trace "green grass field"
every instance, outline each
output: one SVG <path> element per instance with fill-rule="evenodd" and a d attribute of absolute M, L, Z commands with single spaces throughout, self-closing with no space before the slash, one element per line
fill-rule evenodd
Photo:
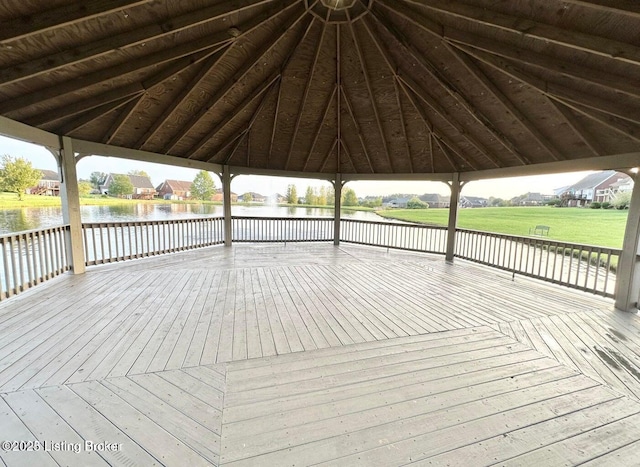
<path fill-rule="evenodd" d="M 20 201 L 15 193 L 0 192 L 0 208 L 9 209 L 13 209 L 25 207 L 46 207 L 61 206 L 61 198 L 56 196 L 24 195 L 24 200 Z M 134 200 L 104 197 L 97 195 L 92 195 L 80 198 L 80 205 L 130 205 L 143 203 L 146 204 L 191 204 L 195 203 L 216 204 L 220 206 L 221 202 L 201 201 L 183 201 L 158 199 L 150 200 Z"/>
<path fill-rule="evenodd" d="M 533 207 L 502 207 L 493 208 L 460 209 L 458 217 L 458 227 L 463 228 L 524 236 L 529 236 L 529 229 L 539 225 L 550 226 L 549 238 L 568 242 L 621 248 L 628 211 L 575 208 Z M 388 210 L 378 211 L 378 214 L 384 217 L 432 225 L 448 225 L 448 209 L 405 210 Z"/>

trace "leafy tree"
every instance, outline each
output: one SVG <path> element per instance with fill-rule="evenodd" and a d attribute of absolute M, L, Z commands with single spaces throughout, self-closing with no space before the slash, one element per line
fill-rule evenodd
<path fill-rule="evenodd" d="M 334 206 L 335 204 L 335 191 L 333 187 L 331 187 L 327 189 L 327 205 Z"/>
<path fill-rule="evenodd" d="M 350 188 L 346 188 L 343 192 L 342 204 L 345 206 L 355 206 L 359 205 L 357 197 L 354 190 Z"/>
<path fill-rule="evenodd" d="M 321 186 L 323 187 L 320 187 L 319 193 L 316 201 L 318 205 L 324 206 L 327 205 L 327 189 L 325 186 Z"/>
<path fill-rule="evenodd" d="M 208 171 L 201 170 L 195 177 L 191 186 L 191 192 L 192 198 L 199 200 L 210 200 L 215 192 L 215 183 Z"/>
<path fill-rule="evenodd" d="M 18 196 L 19 200 L 23 200 L 24 196 L 25 190 L 30 187 L 36 186 L 42 177 L 42 172 L 33 168 L 30 162 L 22 158 L 13 158 L 8 155 L 4 155 L 2 159 L 2 165 L 0 168 L 0 190 L 10 192 L 15 192 Z"/>
<path fill-rule="evenodd" d="M 612 199 L 611 205 L 620 210 L 629 208 L 631 197 L 631 191 L 625 192 L 619 192 L 613 200 Z"/>
<path fill-rule="evenodd" d="M 134 189 L 133 185 L 130 179 L 127 175 L 117 174 L 113 176 L 113 178 L 108 188 L 108 191 L 111 196 L 121 197 L 124 196 L 133 194 Z"/>
<path fill-rule="evenodd" d="M 89 181 L 93 187 L 97 190 L 99 190 L 100 186 L 100 185 L 104 184 L 104 182 L 107 176 L 108 175 L 103 172 L 97 172 L 97 171 L 91 173 Z"/>
<path fill-rule="evenodd" d="M 79 181 L 78 186 L 79 196 L 84 197 L 88 196 L 92 190 L 93 188 L 92 184 L 90 182 L 84 181 Z"/>
<path fill-rule="evenodd" d="M 143 170 L 131 170 L 127 173 L 130 175 L 137 176 L 141 176 L 145 177 L 150 178 L 148 174 Z"/>
<path fill-rule="evenodd" d="M 298 204 L 298 198 L 296 186 L 292 184 L 289 184 L 287 188 L 286 197 L 288 205 L 289 204 Z"/>
<path fill-rule="evenodd" d="M 407 203 L 407 208 L 410 209 L 425 209 L 429 207 L 429 204 L 420 200 L 420 199 L 416 197 L 412 197 Z"/>
<path fill-rule="evenodd" d="M 382 204 L 382 197 L 367 197 L 363 203 L 362 204 L 363 206 L 371 208 L 380 207 Z"/>
<path fill-rule="evenodd" d="M 305 204 L 310 205 L 316 205 L 317 203 L 317 197 L 315 193 L 314 194 L 314 189 L 310 186 L 308 186 L 306 191 L 305 198 Z"/>
<path fill-rule="evenodd" d="M 243 195 L 243 201 L 247 203 L 249 203 L 253 201 L 253 197 L 251 193 L 248 192 Z"/>

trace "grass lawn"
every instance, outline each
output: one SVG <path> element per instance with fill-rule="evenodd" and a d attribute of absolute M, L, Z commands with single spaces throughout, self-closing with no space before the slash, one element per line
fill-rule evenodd
<path fill-rule="evenodd" d="M 550 226 L 549 238 L 569 242 L 621 248 L 628 211 L 575 208 L 533 207 L 503 207 L 493 208 L 460 209 L 458 216 L 458 227 L 462 228 L 524 236 L 529 236 L 529 229 L 539 225 Z M 414 222 L 435 225 L 447 225 L 448 217 L 448 209 L 402 210 L 378 210 L 379 216 Z"/>
<path fill-rule="evenodd" d="M 15 193 L 0 192 L 0 208 L 9 209 L 13 209 L 25 207 L 48 207 L 61 206 L 61 198 L 56 196 L 24 195 L 24 200 L 20 201 Z M 145 204 L 188 204 L 199 203 L 220 205 L 220 202 L 204 201 L 183 201 L 156 199 L 152 200 L 146 200 L 126 199 L 103 197 L 98 195 L 92 195 L 80 198 L 80 205 L 133 205 L 142 203 Z"/>

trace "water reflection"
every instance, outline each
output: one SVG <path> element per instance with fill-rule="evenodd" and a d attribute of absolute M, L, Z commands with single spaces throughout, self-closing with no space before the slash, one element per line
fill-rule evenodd
<path fill-rule="evenodd" d="M 104 206 L 81 206 L 81 215 L 83 222 L 112 222 L 180 219 L 198 217 L 212 217 L 223 216 L 223 209 L 222 205 L 200 204 L 159 204 L 139 203 Z M 0 234 L 57 226 L 62 225 L 62 212 L 60 207 L 45 207 L 43 208 L 30 208 L 8 209 L 0 212 Z M 333 217 L 333 209 L 327 209 L 296 207 L 282 207 L 271 205 L 258 205 L 254 206 L 234 205 L 232 209 L 232 215 L 237 216 L 266 217 Z M 383 220 L 373 212 L 355 211 L 341 211 L 341 218 L 364 220 Z"/>

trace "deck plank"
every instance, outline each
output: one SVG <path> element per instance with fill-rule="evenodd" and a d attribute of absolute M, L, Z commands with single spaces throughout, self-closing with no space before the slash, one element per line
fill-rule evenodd
<path fill-rule="evenodd" d="M 640 452 L 634 433 L 640 422 L 640 316 L 614 312 L 610 300 L 461 261 L 449 264 L 431 255 L 348 245 L 247 245 L 224 248 L 210 248 L 90 268 L 84 276 L 66 275 L 16 297 L 0 304 L 0 434 L 27 439 L 94 440 L 121 443 L 123 450 L 86 457 L 82 463 L 183 465 L 321 463 L 337 465 L 402 464 L 579 463 L 613 465 Z M 31 457 L 0 452 L 0 465 L 34 465 Z M 38 463 L 69 464 L 76 459 L 68 452 L 46 454 Z"/>

